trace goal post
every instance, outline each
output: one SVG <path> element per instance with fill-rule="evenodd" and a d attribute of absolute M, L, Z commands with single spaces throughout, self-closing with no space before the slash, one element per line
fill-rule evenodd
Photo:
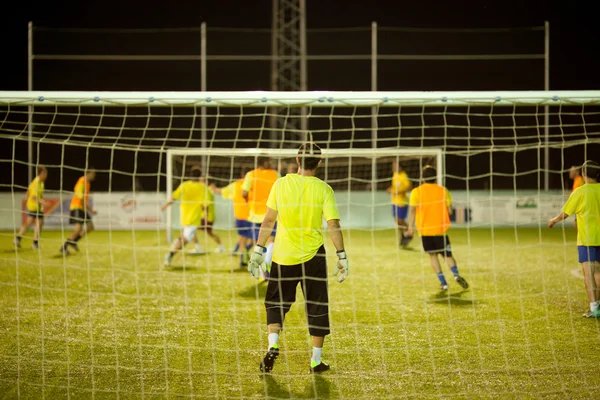
<path fill-rule="evenodd" d="M 374 185 L 370 185 L 367 191 L 378 191 L 381 183 L 389 182 L 391 178 L 391 162 L 396 161 L 400 162 L 413 182 L 418 184 L 420 171 L 424 165 L 432 165 L 436 167 L 437 175 L 436 182 L 443 185 L 444 169 L 444 161 L 442 149 L 436 148 L 399 148 L 329 149 L 325 148 L 322 153 L 323 165 L 320 169 L 319 175 L 326 180 L 331 179 L 349 181 L 353 179 L 365 181 L 371 180 L 372 175 L 373 163 L 388 163 L 387 167 L 380 168 L 387 173 L 378 179 Z M 203 173 L 206 178 L 217 182 L 222 186 L 241 178 L 233 173 L 233 169 L 244 169 L 248 171 L 256 167 L 255 162 L 256 158 L 262 156 L 273 160 L 277 170 L 281 170 L 281 163 L 295 162 L 298 148 L 262 149 L 257 148 L 237 149 L 211 148 L 195 148 L 193 149 L 167 149 L 166 154 L 166 200 L 171 199 L 173 191 L 185 178 L 186 165 L 193 167 L 204 165 Z M 165 215 L 167 241 L 172 240 L 172 232 L 176 226 L 180 228 L 173 217 L 174 211 L 171 207 Z M 336 175 L 331 164 L 334 159 L 338 167 L 345 164 L 344 172 L 347 177 Z M 351 185 L 343 183 L 336 193 L 351 191 Z M 363 173 L 352 171 L 350 166 L 363 167 Z M 181 168 L 176 168 L 177 159 L 183 159 Z M 373 200 L 372 208 L 377 203 Z M 216 159 L 221 161 L 212 162 Z M 229 217 L 230 222 L 234 221 Z"/>
<path fill-rule="evenodd" d="M 0 92 L 0 176 L 0 321 L 4 334 L 0 343 L 0 392 L 27 398 L 81 397 L 292 398 L 520 398 L 524 397 L 597 398 L 600 353 L 586 350 L 599 346 L 598 322 L 581 316 L 590 309 L 578 260 L 577 233 L 570 220 L 548 230 L 548 219 L 560 213 L 574 184 L 576 168 L 587 160 L 600 161 L 600 91 L 487 92 Z M 234 231 L 232 202 L 215 196 L 215 230 L 225 251 L 196 251 L 171 254 L 165 235 L 178 229 L 177 205 L 164 214 L 161 207 L 177 185 L 200 164 L 203 178 L 221 189 L 256 165 L 258 156 L 267 156 L 281 175 L 294 172 L 297 149 L 307 139 L 323 148 L 323 162 L 316 175 L 333 188 L 338 205 L 351 274 L 341 285 L 328 275 L 331 333 L 323 348 L 323 359 L 332 369 L 323 379 L 308 373 L 312 347 L 300 295 L 289 312 L 279 343 L 281 354 L 269 378 L 258 380 L 257 373 L 267 347 L 264 300 L 265 285 L 258 284 L 243 267 L 244 259 L 229 256 L 235 245 L 248 246 Z M 440 276 L 423 244 L 448 251 L 448 243 L 413 239 L 406 249 L 397 217 L 408 198 L 388 194 L 397 160 L 416 187 L 424 164 L 437 166 L 437 181 L 447 187 L 454 201 L 449 234 L 453 256 L 442 262 Z M 75 184 L 93 167 L 97 174 L 91 185 L 94 230 L 77 242 L 80 252 L 60 253 L 73 233 L 70 210 Z M 30 230 L 19 237 L 19 228 L 27 219 L 28 167 L 46 166 L 44 226 L 38 242 Z M 268 122 L 274 114 L 285 119 L 306 118 L 307 131 L 274 128 Z M 329 274 L 337 259 L 331 240 L 324 238 Z M 544 187 L 545 173 L 551 178 L 549 192 Z M 215 237 L 199 233 L 210 245 Z M 305 107 L 305 117 L 292 111 Z"/>

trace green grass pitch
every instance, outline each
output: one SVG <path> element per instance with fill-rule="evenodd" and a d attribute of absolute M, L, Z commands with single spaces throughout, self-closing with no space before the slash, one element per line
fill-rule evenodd
<path fill-rule="evenodd" d="M 11 232 L 0 233 L 0 398 L 46 399 L 63 398 L 127 399 L 244 398 L 416 398 L 472 399 L 479 398 L 523 399 L 528 398 L 600 398 L 600 322 L 582 318 L 587 305 L 582 278 L 576 277 L 575 231 L 567 224 L 564 229 L 452 229 L 450 235 L 461 272 L 472 286 L 466 292 L 450 281 L 450 296 L 437 294 L 439 285 L 417 243 L 413 242 L 416 251 L 398 251 L 394 231 L 346 231 L 345 238 L 351 267 L 349 279 L 341 285 L 330 278 L 332 335 L 326 339 L 323 359 L 332 365 L 330 373 L 312 377 L 309 372 L 310 346 L 300 289 L 280 340 L 282 351 L 272 374 L 264 378 L 257 368 L 266 348 L 265 314 L 262 302 L 266 286 L 257 284 L 246 271 L 239 271 L 236 258 L 226 254 L 176 257 L 173 268 L 162 268 L 163 255 L 167 249 L 163 232 L 95 232 L 80 243 L 81 252 L 66 258 L 59 255 L 61 232 L 45 232 L 41 252 L 30 250 L 30 238 L 23 239 L 23 249 L 14 252 Z M 234 238 L 231 232 L 220 232 L 230 249 Z M 335 254 L 327 241 L 328 254 Z"/>

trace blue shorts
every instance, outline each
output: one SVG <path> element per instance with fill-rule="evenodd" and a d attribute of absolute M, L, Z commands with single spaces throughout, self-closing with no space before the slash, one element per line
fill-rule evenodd
<path fill-rule="evenodd" d="M 256 242 L 258 239 L 260 228 L 262 224 L 260 223 L 250 223 L 251 225 L 251 236 L 252 240 Z M 276 237 L 277 223 L 275 223 L 271 236 Z"/>
<path fill-rule="evenodd" d="M 600 246 L 578 246 L 579 263 L 596 261 L 600 261 Z"/>
<path fill-rule="evenodd" d="M 392 205 L 392 211 L 394 218 L 399 219 L 405 220 L 407 218 L 408 214 L 408 206 L 402 206 Z"/>
<path fill-rule="evenodd" d="M 252 239 L 252 225 L 249 221 L 245 220 L 236 219 L 235 227 L 236 225 L 238 235 L 243 237 Z"/>

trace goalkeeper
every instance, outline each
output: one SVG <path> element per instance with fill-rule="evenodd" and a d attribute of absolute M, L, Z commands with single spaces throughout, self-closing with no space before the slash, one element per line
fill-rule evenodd
<path fill-rule="evenodd" d="M 180 207 L 180 220 L 183 228 L 180 237 L 174 240 L 171 246 L 170 252 L 165 256 L 164 265 L 169 267 L 173 258 L 178 251 L 182 249 L 185 245 L 193 240 L 201 223 L 202 217 L 206 212 L 206 203 L 208 188 L 202 181 L 202 174 L 200 169 L 192 169 L 191 173 L 191 179 L 184 182 L 173 192 L 172 198 L 161 207 L 163 212 L 177 200 L 181 200 Z"/>
<path fill-rule="evenodd" d="M 300 167 L 297 174 L 289 174 L 277 180 L 268 197 L 266 214 L 262 223 L 254 251 L 249 262 L 248 270 L 256 277 L 266 268 L 264 258 L 266 250 L 265 245 L 277 220 L 279 229 L 275 241 L 273 259 L 265 298 L 265 302 L 268 330 L 268 350 L 260 365 L 261 371 L 266 373 L 271 371 L 279 354 L 279 335 L 286 315 L 295 301 L 297 285 L 300 284 L 305 298 L 305 309 L 308 322 L 309 332 L 312 337 L 313 351 L 310 366 L 310 372 L 317 373 L 329 370 L 330 366 L 320 360 L 325 336 L 329 334 L 327 269 L 323 236 L 321 231 L 323 217 L 327 222 L 328 228 L 339 259 L 333 275 L 339 275 L 338 282 L 344 281 L 348 275 L 348 265 L 339 221 L 340 217 L 332 188 L 314 175 L 321 162 L 321 149 L 315 144 L 309 143 L 301 146 L 298 152 L 297 162 Z"/>
<path fill-rule="evenodd" d="M 438 255 L 442 255 L 451 271 L 456 282 L 465 290 L 469 287 L 467 281 L 459 275 L 456 261 L 453 256 L 450 241 L 446 233 L 450 226 L 449 216 L 451 212 L 452 199 L 449 191 L 436 183 L 437 170 L 431 166 L 425 166 L 422 172 L 423 183 L 412 191 L 410 197 L 410 212 L 407 235 L 411 237 L 414 233 L 413 228 L 416 219 L 416 227 L 422 239 L 423 249 L 430 255 L 430 263 L 440 282 L 442 291 L 448 291 L 448 285 L 440 265 Z"/>
<path fill-rule="evenodd" d="M 35 249 L 39 249 L 39 238 L 43 226 L 44 212 L 44 183 L 48 175 L 48 171 L 46 167 L 42 166 L 38 166 L 37 171 L 37 177 L 29 184 L 26 196 L 26 218 L 14 240 L 14 245 L 19 248 L 21 247 L 21 241 L 22 237 L 31 225 L 35 224 L 32 248 Z"/>
<path fill-rule="evenodd" d="M 407 193 L 411 190 L 412 185 L 406 173 L 401 166 L 398 161 L 394 161 L 392 165 L 393 172 L 392 183 L 390 187 L 386 191 L 392 195 L 392 213 L 397 225 L 400 239 L 400 246 L 406 248 L 410 242 L 411 238 L 405 234 L 407 227 L 406 220 L 408 212 L 408 200 Z"/>
<path fill-rule="evenodd" d="M 575 189 L 565 204 L 561 213 L 548 221 L 548 227 L 552 228 L 555 224 L 567 218 L 571 215 L 576 215 L 578 228 L 577 239 L 579 261 L 582 265 L 590 308 L 583 316 L 587 318 L 600 318 L 599 306 L 600 292 L 600 183 L 600 166 L 595 161 L 586 161 L 581 170 L 585 184 Z"/>

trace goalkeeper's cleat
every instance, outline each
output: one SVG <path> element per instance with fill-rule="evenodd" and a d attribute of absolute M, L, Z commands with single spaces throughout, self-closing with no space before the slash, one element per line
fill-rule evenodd
<path fill-rule="evenodd" d="M 412 236 L 402 236 L 401 240 L 400 241 L 400 246 L 403 248 L 407 248 L 410 243 L 412 239 Z"/>
<path fill-rule="evenodd" d="M 327 364 L 323 362 L 321 362 L 318 364 L 311 360 L 311 364 L 310 371 L 312 373 L 321 373 L 330 370 L 330 366 Z"/>
<path fill-rule="evenodd" d="M 466 289 L 470 286 L 469 285 L 465 279 L 458 275 L 457 274 L 454 278 L 457 283 L 464 289 Z"/>
<path fill-rule="evenodd" d="M 13 243 L 17 248 L 21 248 L 21 241 L 17 238 L 16 237 L 13 241 Z"/>
<path fill-rule="evenodd" d="M 31 247 L 33 250 L 37 250 L 40 249 L 40 246 L 38 242 L 36 241 L 34 241 L 31 246 Z"/>
<path fill-rule="evenodd" d="M 271 347 L 268 351 L 260 364 L 260 371 L 264 373 L 270 373 L 273 368 L 275 361 L 279 355 L 279 351 L 278 347 Z"/>
<path fill-rule="evenodd" d="M 70 253 L 68 249 L 66 244 L 62 246 L 61 245 L 60 252 L 61 253 L 68 256 L 69 254 L 70 256 Z"/>
<path fill-rule="evenodd" d="M 225 253 L 226 251 L 226 250 L 223 244 L 219 244 L 217 248 L 215 250 L 216 253 Z"/>
<path fill-rule="evenodd" d="M 164 260 L 164 265 L 165 267 L 169 267 L 171 264 L 172 257 L 171 254 L 166 254 Z"/>
<path fill-rule="evenodd" d="M 584 315 L 583 313 L 583 317 L 588 318 L 600 318 L 600 309 L 596 309 L 595 311 L 588 310 Z"/>
<path fill-rule="evenodd" d="M 440 286 L 440 290 L 443 291 L 448 291 L 448 286 L 447 284 L 443 284 Z"/>

